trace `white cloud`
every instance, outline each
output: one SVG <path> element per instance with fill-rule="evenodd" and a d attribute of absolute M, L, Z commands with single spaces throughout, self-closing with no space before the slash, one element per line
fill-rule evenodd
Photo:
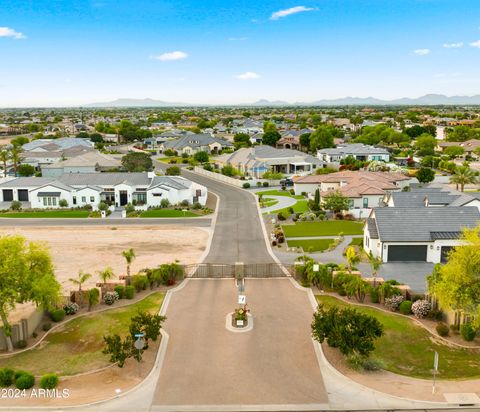
<path fill-rule="evenodd" d="M 15 39 L 25 39 L 26 37 L 24 34 L 13 29 L 8 27 L 0 27 L 0 37 L 11 37 Z"/>
<path fill-rule="evenodd" d="M 423 56 L 428 55 L 430 53 L 430 49 L 418 49 L 414 50 L 414 52 L 416 55 Z"/>
<path fill-rule="evenodd" d="M 180 51 L 174 51 L 155 56 L 150 56 L 151 59 L 163 61 L 172 61 L 186 59 L 188 56 L 188 54 L 184 52 Z"/>
<path fill-rule="evenodd" d="M 470 46 L 478 48 L 480 48 L 480 40 L 476 40 L 478 41 L 472 42 L 471 41 Z"/>
<path fill-rule="evenodd" d="M 260 75 L 254 72 L 246 72 L 235 76 L 234 77 L 240 80 L 248 80 L 257 79 L 261 77 Z"/>
<path fill-rule="evenodd" d="M 463 42 L 459 42 L 455 43 L 444 43 L 443 46 L 445 48 L 461 48 L 465 45 L 464 44 Z"/>
<path fill-rule="evenodd" d="M 313 11 L 317 9 L 313 8 L 310 8 L 303 6 L 298 6 L 286 9 L 275 12 L 271 15 L 270 20 L 277 20 L 284 17 L 295 14 L 303 12 Z"/>

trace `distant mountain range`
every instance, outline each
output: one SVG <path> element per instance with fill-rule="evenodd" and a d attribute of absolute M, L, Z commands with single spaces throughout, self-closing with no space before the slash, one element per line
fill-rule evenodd
<path fill-rule="evenodd" d="M 252 103 L 232 105 L 227 106 L 251 106 L 255 107 L 290 106 L 357 106 L 410 105 L 414 106 L 423 105 L 430 105 L 434 106 L 447 105 L 480 105 L 480 95 L 468 96 L 447 96 L 439 94 L 429 94 L 416 98 L 403 98 L 391 100 L 384 100 L 371 97 L 362 98 L 358 97 L 347 97 L 336 99 L 323 99 L 312 102 L 300 102 L 292 103 L 285 101 L 277 100 L 271 101 L 266 99 L 262 99 Z M 196 106 L 212 106 L 207 104 L 192 104 L 177 102 L 169 102 L 147 98 L 143 99 L 137 99 L 121 98 L 113 101 L 87 104 L 83 107 L 100 108 L 142 107 L 170 107 L 175 106 L 179 107 Z"/>

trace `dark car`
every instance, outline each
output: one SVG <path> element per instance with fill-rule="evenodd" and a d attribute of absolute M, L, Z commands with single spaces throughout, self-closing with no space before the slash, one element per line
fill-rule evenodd
<path fill-rule="evenodd" d="M 285 179 L 280 180 L 280 185 L 283 186 L 289 187 L 287 186 L 292 186 L 294 185 L 293 180 L 289 178 L 285 178 Z"/>

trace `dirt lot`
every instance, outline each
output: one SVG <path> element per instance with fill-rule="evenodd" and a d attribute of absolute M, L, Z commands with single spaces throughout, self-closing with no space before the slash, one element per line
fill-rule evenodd
<path fill-rule="evenodd" d="M 208 236 L 208 231 L 200 228 L 191 228 L 160 226 L 120 226 L 115 229 L 111 227 L 31 227 L 11 228 L 5 227 L 0 230 L 0 235 L 18 233 L 30 240 L 46 242 L 50 248 L 56 270 L 56 275 L 65 292 L 73 288 L 68 278 L 77 276 L 79 269 L 94 275 L 84 286 L 84 289 L 94 286 L 98 278 L 96 271 L 103 269 L 107 266 L 111 266 L 116 275 L 124 274 L 126 270 L 125 259 L 121 256 L 122 251 L 131 248 L 135 249 L 136 257 L 132 265 L 132 273 L 147 267 L 152 267 L 178 259 L 182 263 L 198 263 L 206 247 Z"/>

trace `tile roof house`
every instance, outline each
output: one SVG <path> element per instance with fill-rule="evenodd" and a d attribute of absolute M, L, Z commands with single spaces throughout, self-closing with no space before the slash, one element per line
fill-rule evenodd
<path fill-rule="evenodd" d="M 383 262 L 406 261 L 417 261 L 435 263 L 445 262 L 448 257 L 448 252 L 454 247 L 464 244 L 459 238 L 464 228 L 473 228 L 480 224 L 480 212 L 477 207 L 451 206 L 449 207 L 383 207 L 372 209 L 364 227 L 364 239 L 363 244 L 365 251 L 381 258 Z"/>
<path fill-rule="evenodd" d="M 226 140 L 214 137 L 208 134 L 190 134 L 178 138 L 160 143 L 158 147 L 160 152 L 164 152 L 165 150 L 170 149 L 180 153 L 194 154 L 200 151 L 205 151 L 209 153 L 218 153 L 225 148 L 233 148 L 233 144 Z"/>
<path fill-rule="evenodd" d="M 101 200 L 117 207 L 121 207 L 133 202 L 143 209 L 159 206 L 162 199 L 166 199 L 172 204 L 177 204 L 185 200 L 191 203 L 198 202 L 204 206 L 207 198 L 207 189 L 203 186 L 179 176 L 157 176 L 152 172 L 146 173 L 70 173 L 55 177 L 22 177 L 0 182 L 0 202 L 11 202 L 15 200 L 23 202 L 29 202 L 31 208 L 59 208 L 60 200 L 66 200 L 68 207 L 83 207 L 89 205 L 96 211 Z"/>
<path fill-rule="evenodd" d="M 341 160 L 349 156 L 353 156 L 356 160 L 365 161 L 379 161 L 390 162 L 390 154 L 386 149 L 357 143 L 352 144 L 341 144 L 334 148 L 328 148 L 317 150 L 317 157 L 322 160 L 334 164 L 339 164 Z"/>
<path fill-rule="evenodd" d="M 437 147 L 438 150 L 443 151 L 447 148 L 450 147 L 455 146 L 462 147 L 464 150 L 466 154 L 471 155 L 476 149 L 480 148 L 480 140 L 475 139 L 471 139 L 463 142 L 456 142 L 444 141 L 438 142 Z"/>
<path fill-rule="evenodd" d="M 113 169 L 120 169 L 122 166 L 121 161 L 109 155 L 94 151 L 90 151 L 74 157 L 48 165 L 41 165 L 42 176 L 47 177 L 56 177 L 68 173 L 92 173 L 112 170 Z"/>

